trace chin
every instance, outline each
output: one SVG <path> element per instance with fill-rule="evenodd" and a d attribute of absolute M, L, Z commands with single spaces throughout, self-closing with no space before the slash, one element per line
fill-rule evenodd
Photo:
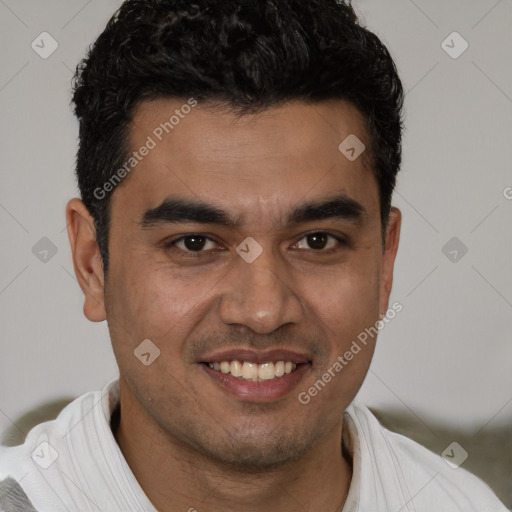
<path fill-rule="evenodd" d="M 227 466 L 238 472 L 261 472 L 276 468 L 299 459 L 313 447 L 320 435 L 307 435 L 304 431 L 299 435 L 292 435 L 292 430 L 282 433 L 270 432 L 260 435 L 248 436 L 246 431 L 241 437 L 239 432 L 234 433 L 227 438 L 224 443 L 219 442 L 203 446 L 202 451 L 214 462 Z"/>

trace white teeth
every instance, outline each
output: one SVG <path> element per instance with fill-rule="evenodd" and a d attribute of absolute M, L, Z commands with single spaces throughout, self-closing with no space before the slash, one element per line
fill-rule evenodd
<path fill-rule="evenodd" d="M 231 362 L 231 366 L 230 371 L 231 375 L 235 377 L 241 377 L 242 375 L 242 364 L 238 361 L 236 360 Z"/>
<path fill-rule="evenodd" d="M 283 361 L 279 361 L 275 363 L 275 373 L 276 377 L 280 377 L 284 375 L 285 373 L 285 364 Z"/>
<path fill-rule="evenodd" d="M 275 371 L 274 363 L 270 362 L 268 363 L 264 363 L 260 365 L 259 366 L 258 373 L 258 377 L 263 380 L 268 380 L 272 379 L 276 376 Z"/>
<path fill-rule="evenodd" d="M 232 361 L 225 361 L 212 363 L 208 363 L 209 367 L 225 374 L 229 373 L 233 376 L 239 378 L 252 381 L 263 381 L 281 377 L 296 370 L 297 364 L 288 361 L 268 362 L 260 364 L 245 361 L 241 362 L 237 360 Z"/>
<path fill-rule="evenodd" d="M 244 362 L 242 368 L 242 377 L 245 379 L 254 379 L 258 378 L 258 366 L 256 363 Z"/>

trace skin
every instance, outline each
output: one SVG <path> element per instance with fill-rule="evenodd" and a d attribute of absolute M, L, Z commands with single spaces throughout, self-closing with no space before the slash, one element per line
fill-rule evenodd
<path fill-rule="evenodd" d="M 67 206 L 68 230 L 76 275 L 85 296 L 84 313 L 90 321 L 108 321 L 114 352 L 120 369 L 121 419 L 116 438 L 131 469 L 150 500 L 161 511 L 189 510 L 238 511 L 341 510 L 351 484 L 351 458 L 341 452 L 342 415 L 358 391 L 369 368 L 375 344 L 374 338 L 305 406 L 296 397 L 315 383 L 366 327 L 373 326 L 387 310 L 402 217 L 398 209 L 392 208 L 383 245 L 377 183 L 362 155 L 351 163 L 337 147 L 352 132 L 369 145 L 361 113 L 344 100 L 309 104 L 298 102 L 239 118 L 225 110 L 212 111 L 198 104 L 135 168 L 112 194 L 108 282 L 104 275 L 91 217 L 79 199 L 72 199 Z M 279 400 L 253 404 L 230 395 L 221 389 L 197 362 L 208 351 L 238 347 L 258 349 L 281 347 L 313 354 L 312 365 L 294 390 Z M 144 211 L 156 207 L 171 194 L 212 203 L 230 212 L 241 224 L 236 228 L 187 222 L 180 224 L 163 223 L 146 230 L 139 225 Z M 362 205 L 366 212 L 361 222 L 327 219 L 286 226 L 287 211 L 305 202 L 326 197 L 339 190 Z M 155 128 L 185 102 L 178 99 L 162 99 L 141 104 L 134 115 L 130 138 L 133 150 L 142 146 Z M 182 235 L 199 233 L 211 238 L 196 258 L 183 242 L 167 250 L 162 243 Z M 145 367 L 133 353 L 143 339 L 151 339 L 162 353 L 151 365 Z M 259 243 L 264 252 L 250 265 L 234 250 L 249 235 Z M 311 248 L 306 234 L 317 231 L 347 237 L 348 246 L 327 238 L 325 249 Z"/>

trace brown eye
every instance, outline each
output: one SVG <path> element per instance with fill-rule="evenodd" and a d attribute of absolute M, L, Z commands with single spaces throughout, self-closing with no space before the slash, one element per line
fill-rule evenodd
<path fill-rule="evenodd" d="M 337 237 L 328 233 L 322 232 L 316 232 L 305 235 L 297 244 L 297 247 L 301 249 L 311 249 L 317 251 L 323 251 L 335 248 L 337 244 L 341 244 L 344 242 Z M 304 247 L 303 239 L 306 241 L 307 247 Z M 331 243 L 329 245 L 329 239 L 331 239 Z"/>
<path fill-rule="evenodd" d="M 206 237 L 195 235 L 191 235 L 193 236 L 188 236 L 182 239 L 182 241 L 186 249 L 192 251 L 201 251 L 204 247 L 206 243 L 207 239 Z"/>
<path fill-rule="evenodd" d="M 165 244 L 165 248 L 174 250 L 185 254 L 204 253 L 209 252 L 209 250 L 217 248 L 217 243 L 213 240 L 206 236 L 198 234 L 190 234 L 179 237 Z"/>

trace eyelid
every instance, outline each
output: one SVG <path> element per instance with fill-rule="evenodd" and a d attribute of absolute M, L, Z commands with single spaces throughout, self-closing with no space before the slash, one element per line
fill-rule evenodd
<path fill-rule="evenodd" d="M 333 239 L 338 243 L 338 246 L 326 249 L 298 249 L 303 251 L 305 250 L 310 252 L 314 254 L 323 255 L 327 255 L 332 253 L 340 249 L 340 247 L 349 247 L 350 243 L 349 239 L 341 233 L 337 234 L 333 233 L 329 231 L 316 229 L 317 230 L 311 230 L 298 236 L 295 240 L 292 245 L 294 246 L 298 244 L 301 240 L 308 236 L 315 234 L 324 234 Z"/>
<path fill-rule="evenodd" d="M 215 239 L 208 235 L 197 232 L 198 233 L 189 233 L 182 235 L 170 240 L 163 240 L 163 248 L 170 248 L 180 242 L 187 238 L 197 236 L 205 239 L 208 241 L 213 242 L 220 245 Z M 184 252 L 192 253 L 195 251 L 181 251 Z M 204 252 L 210 252 L 208 251 L 196 251 L 197 253 Z"/>

